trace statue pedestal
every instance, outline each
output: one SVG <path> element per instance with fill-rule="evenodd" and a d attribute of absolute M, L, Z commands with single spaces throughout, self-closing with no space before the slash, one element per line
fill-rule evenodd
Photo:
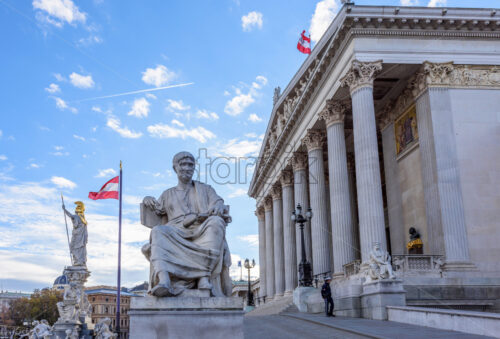
<path fill-rule="evenodd" d="M 304 287 L 298 286 L 293 292 L 293 302 L 296 306 L 300 312 L 307 313 L 319 313 L 324 312 L 325 308 L 325 303 L 321 295 L 320 290 L 313 287 Z"/>
<path fill-rule="evenodd" d="M 81 325 L 79 322 L 73 321 L 68 321 L 66 322 L 59 320 L 53 325 L 52 330 L 53 334 L 53 338 L 66 338 L 66 330 L 72 330 L 76 328 L 78 333 L 80 333 L 81 329 Z"/>
<path fill-rule="evenodd" d="M 380 320 L 388 320 L 388 315 L 386 306 L 406 306 L 405 291 L 403 288 L 402 280 L 394 279 L 387 279 L 383 280 L 379 280 L 373 281 L 363 284 L 363 291 L 361 295 L 361 309 L 362 317 L 364 318 Z"/>
<path fill-rule="evenodd" d="M 151 296 L 144 297 L 132 297 L 130 309 L 128 313 L 130 320 L 130 339 L 155 338 L 170 338 L 174 339 L 181 338 L 239 338 L 243 338 L 243 299 L 236 297 L 171 297 L 159 298 Z"/>

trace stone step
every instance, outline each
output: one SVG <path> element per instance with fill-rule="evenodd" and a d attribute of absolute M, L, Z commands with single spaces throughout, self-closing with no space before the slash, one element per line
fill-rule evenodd
<path fill-rule="evenodd" d="M 272 315 L 279 314 L 292 305 L 293 305 L 293 296 L 287 296 L 281 298 L 277 300 L 274 300 L 264 304 L 245 314 L 245 316 L 255 316 Z"/>

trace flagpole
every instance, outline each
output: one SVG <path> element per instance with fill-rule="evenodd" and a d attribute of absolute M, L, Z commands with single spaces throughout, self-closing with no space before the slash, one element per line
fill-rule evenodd
<path fill-rule="evenodd" d="M 69 252 L 70 256 L 70 260 L 71 264 L 73 264 L 73 260 L 72 259 L 70 243 L 69 236 L 68 226 L 67 225 L 66 213 L 63 209 L 63 211 L 65 222 L 67 237 Z M 61 191 L 61 197 L 63 208 L 65 208 L 64 204 L 63 195 Z"/>
<path fill-rule="evenodd" d="M 116 313 L 116 333 L 118 334 L 118 338 L 120 338 L 120 307 L 121 285 L 121 234 L 122 212 L 122 177 L 123 179 L 122 172 L 122 163 L 120 160 L 119 190 L 119 221 L 118 244 L 118 259 L 117 282 L 117 297 L 116 304 L 117 302 Z"/>

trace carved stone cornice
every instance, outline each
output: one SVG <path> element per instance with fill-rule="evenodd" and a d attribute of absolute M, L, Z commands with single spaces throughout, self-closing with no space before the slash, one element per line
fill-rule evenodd
<path fill-rule="evenodd" d="M 293 186 L 294 184 L 293 172 L 289 170 L 283 170 L 280 176 L 280 180 L 282 187 Z"/>
<path fill-rule="evenodd" d="M 308 151 L 311 151 L 317 149 L 323 149 L 323 146 L 326 140 L 325 132 L 323 130 L 313 129 L 309 129 L 306 135 L 303 140 L 302 140 L 306 147 Z"/>
<path fill-rule="evenodd" d="M 500 88 L 500 67 L 496 66 L 472 65 L 456 65 L 452 62 L 442 63 L 433 63 L 425 61 L 421 70 L 412 80 L 413 89 L 413 95 L 417 97 L 430 87 L 470 88 Z"/>
<path fill-rule="evenodd" d="M 294 152 L 292 157 L 291 160 L 291 164 L 294 172 L 296 171 L 303 170 L 307 169 L 308 163 L 308 157 L 307 153 L 303 152 Z"/>
<path fill-rule="evenodd" d="M 325 121 L 327 127 L 333 124 L 344 123 L 345 114 L 349 108 L 348 104 L 344 103 L 343 101 L 330 99 L 327 100 L 324 108 L 319 114 L 319 118 Z"/>
<path fill-rule="evenodd" d="M 271 196 L 266 196 L 264 199 L 264 209 L 265 211 L 269 211 L 272 210 L 273 206 L 272 201 L 273 200 Z"/>
<path fill-rule="evenodd" d="M 357 60 L 353 60 L 350 70 L 347 73 L 340 81 L 342 86 L 348 86 L 351 93 L 358 89 L 362 87 L 373 87 L 373 82 L 376 76 L 382 69 L 382 60 L 371 62 L 362 62 Z"/>
<path fill-rule="evenodd" d="M 282 199 L 282 192 L 281 185 L 277 184 L 273 186 L 272 185 L 271 192 L 272 200 L 278 200 Z"/>

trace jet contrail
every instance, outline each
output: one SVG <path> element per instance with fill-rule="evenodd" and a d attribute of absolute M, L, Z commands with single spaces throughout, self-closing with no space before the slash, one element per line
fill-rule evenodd
<path fill-rule="evenodd" d="M 79 100 L 75 100 L 68 103 L 77 102 L 81 102 L 102 99 L 115 97 L 128 95 L 140 93 L 156 91 L 171 88 L 188 86 L 194 84 L 193 82 L 189 82 L 191 83 L 186 83 L 167 86 L 141 90 L 134 91 L 116 94 L 109 95 L 90 98 Z"/>

